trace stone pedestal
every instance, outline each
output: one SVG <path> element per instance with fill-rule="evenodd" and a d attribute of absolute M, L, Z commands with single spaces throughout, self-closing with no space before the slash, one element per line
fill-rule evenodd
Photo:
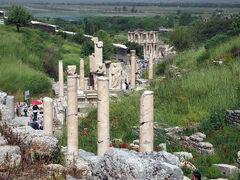
<path fill-rule="evenodd" d="M 64 81 L 63 68 L 63 64 L 62 60 L 59 60 L 59 69 L 58 67 L 59 75 L 59 97 L 63 97 L 64 95 Z"/>
<path fill-rule="evenodd" d="M 153 96 L 155 94 L 151 91 L 146 91 L 142 94 L 140 102 L 140 152 L 154 151 L 153 150 L 154 133 L 153 129 L 154 111 Z"/>
<path fill-rule="evenodd" d="M 109 114 L 109 79 L 106 77 L 99 77 L 97 81 L 98 85 L 98 104 L 97 102 L 98 110 L 98 154 L 99 156 L 103 156 L 105 152 L 109 149 L 110 143 L 110 133 Z"/>
<path fill-rule="evenodd" d="M 8 108 L 10 112 L 10 117 L 11 119 L 15 119 L 15 104 L 14 100 L 15 100 L 14 96 L 7 96 L 6 101 L 6 105 Z"/>
<path fill-rule="evenodd" d="M 135 80 L 136 74 L 135 76 L 136 70 L 136 56 L 135 58 L 136 54 L 136 51 L 135 50 L 131 50 L 131 88 L 135 88 Z"/>
<path fill-rule="evenodd" d="M 44 116 L 44 122 L 43 120 L 44 126 L 43 124 L 44 131 L 51 135 L 53 135 L 53 100 L 51 98 L 45 97 L 43 100 Z"/>
<path fill-rule="evenodd" d="M 84 73 L 84 60 L 82 59 L 80 59 L 80 73 L 79 82 L 80 90 L 84 91 L 85 89 Z"/>
<path fill-rule="evenodd" d="M 78 152 L 78 120 L 77 113 L 78 115 L 77 108 L 77 76 L 73 70 L 75 68 L 69 67 L 68 68 L 67 87 L 67 133 L 67 139 L 68 153 L 73 154 L 76 156 L 77 156 Z"/>
<path fill-rule="evenodd" d="M 149 63 L 149 80 L 152 80 L 153 76 L 153 56 L 154 55 L 150 54 Z"/>

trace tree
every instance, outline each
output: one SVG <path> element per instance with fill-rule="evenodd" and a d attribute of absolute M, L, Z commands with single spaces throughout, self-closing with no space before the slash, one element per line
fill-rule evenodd
<path fill-rule="evenodd" d="M 23 27 L 29 24 L 30 24 L 32 17 L 32 15 L 28 12 L 21 6 L 12 6 L 8 14 L 8 18 L 6 22 L 6 23 L 10 25 L 11 24 L 16 25 L 17 31 L 20 32 L 20 27 Z"/>
<path fill-rule="evenodd" d="M 191 14 L 184 12 L 186 13 L 181 14 L 179 20 L 179 24 L 183 26 L 185 26 L 189 24 L 192 20 Z"/>
<path fill-rule="evenodd" d="M 132 42 L 126 42 L 125 44 L 128 48 L 132 50 L 136 50 L 136 54 L 139 58 L 143 59 L 144 58 L 143 55 L 143 46 L 139 44 Z"/>
<path fill-rule="evenodd" d="M 195 40 L 194 35 L 191 29 L 187 27 L 182 26 L 172 32 L 170 32 L 170 41 L 172 45 L 177 49 L 175 50 L 182 51 L 189 48 L 193 47 L 194 43 L 195 45 L 196 38 Z"/>

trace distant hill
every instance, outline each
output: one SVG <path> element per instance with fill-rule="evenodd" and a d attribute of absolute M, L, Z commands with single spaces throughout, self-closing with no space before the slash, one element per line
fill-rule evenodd
<path fill-rule="evenodd" d="M 199 3 L 203 2 L 214 3 L 218 2 L 219 3 L 240 3 L 240 0 L 67 0 L 69 1 L 63 0 L 0 0 L 0 3 L 36 3 L 91 3 L 110 2 L 114 3 L 115 2 L 147 2 L 145 3 L 154 2 L 179 2 L 177 1 L 184 2 L 194 2 Z"/>

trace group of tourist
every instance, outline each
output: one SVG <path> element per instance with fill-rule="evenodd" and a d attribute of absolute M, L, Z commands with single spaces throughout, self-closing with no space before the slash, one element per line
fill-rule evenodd
<path fill-rule="evenodd" d="M 16 107 L 16 115 L 19 117 L 23 116 L 22 115 L 22 109 L 23 107 L 24 116 L 27 117 L 28 109 L 29 108 L 27 104 L 28 103 L 23 102 L 25 103 L 21 103 L 21 101 L 18 101 Z"/>
<path fill-rule="evenodd" d="M 31 115 L 29 112 L 29 107 L 27 103 L 25 102 L 23 103 L 19 100 L 16 105 L 16 114 L 18 117 L 25 116 L 23 117 L 28 117 L 29 113 L 30 115 L 30 120 L 29 124 L 33 129 L 38 130 L 43 130 L 43 116 L 39 117 L 38 116 L 38 111 L 40 110 L 37 104 L 33 105 L 32 110 L 33 113 Z M 24 113 L 24 115 L 22 115 L 22 110 Z"/>

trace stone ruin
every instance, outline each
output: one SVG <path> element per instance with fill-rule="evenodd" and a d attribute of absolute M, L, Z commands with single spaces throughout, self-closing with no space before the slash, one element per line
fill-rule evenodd
<path fill-rule="evenodd" d="M 14 97 L 12 96 L 7 96 L 7 93 L 3 92 L 0 89 L 0 121 L 3 120 L 1 121 L 8 120 L 12 120 L 10 119 L 14 118 L 15 113 L 14 104 Z"/>
<path fill-rule="evenodd" d="M 240 126 L 240 110 L 228 110 L 226 114 L 226 118 L 228 123 L 233 125 L 236 126 Z"/>
<path fill-rule="evenodd" d="M 67 126 L 68 130 L 67 141 L 67 147 L 60 147 L 57 145 L 58 141 L 52 134 L 53 119 L 54 115 L 53 110 L 53 102 L 51 98 L 43 98 L 44 116 L 44 131 L 35 130 L 29 126 L 27 118 L 17 118 L 0 123 L 4 137 L 3 140 L 4 148 L 0 145 L 1 152 L 0 155 L 0 164 L 4 162 L 4 157 L 9 151 L 12 158 L 10 162 L 15 166 L 20 165 L 22 148 L 26 148 L 31 158 L 38 154 L 48 157 L 53 157 L 54 153 L 61 151 L 66 159 L 66 166 L 50 164 L 45 166 L 55 169 L 54 171 L 58 171 L 75 168 L 77 173 L 81 175 L 81 178 L 90 179 L 168 179 L 179 180 L 183 179 L 183 173 L 180 167 L 180 162 L 177 157 L 164 151 L 160 152 L 153 152 L 153 92 L 149 91 L 145 91 L 141 98 L 140 113 L 140 139 L 139 143 L 140 149 L 140 153 L 124 149 L 110 148 L 110 141 L 109 102 L 109 78 L 105 77 L 98 77 L 98 155 L 78 149 L 78 130 L 77 107 L 77 76 L 72 65 L 68 69 L 67 86 L 68 86 L 67 97 Z M 7 149 L 8 143 L 12 145 Z M 67 178 L 71 178 L 71 175 L 67 175 Z M 21 149 L 17 146 L 21 144 Z"/>
<path fill-rule="evenodd" d="M 133 32 L 128 31 L 128 41 L 137 43 L 143 46 L 144 54 L 144 59 L 149 59 L 150 55 L 152 55 L 154 59 L 158 59 L 168 55 L 176 54 L 176 51 L 173 50 L 173 47 L 171 47 L 167 44 L 164 44 L 164 42 L 160 40 L 159 40 L 158 36 L 159 32 L 157 31 L 143 31 L 137 30 Z"/>

